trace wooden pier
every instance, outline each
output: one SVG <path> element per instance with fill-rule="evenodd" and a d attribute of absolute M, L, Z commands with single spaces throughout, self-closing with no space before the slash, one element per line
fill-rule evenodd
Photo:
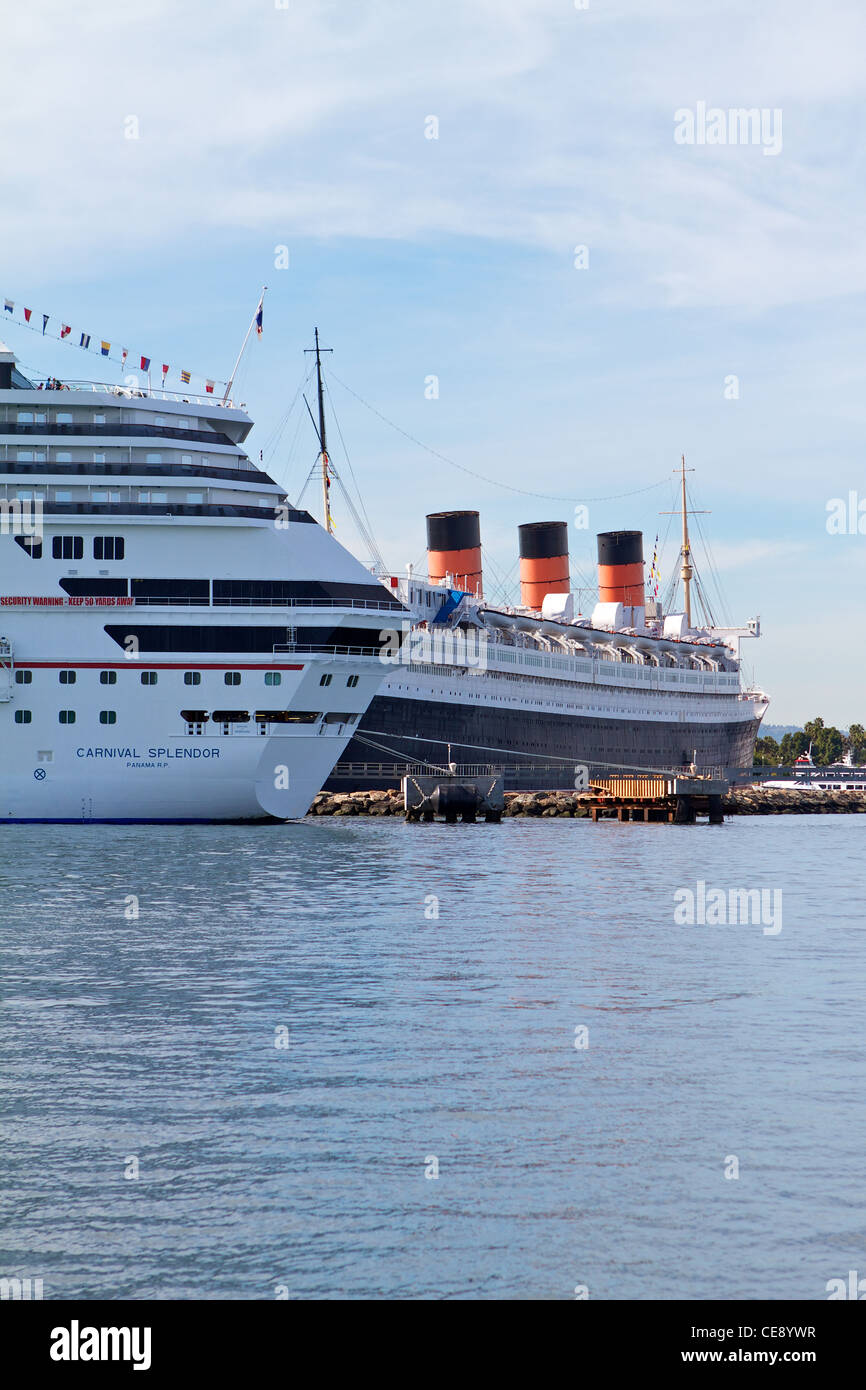
<path fill-rule="evenodd" d="M 618 776 L 592 780 L 586 800 L 592 821 L 614 818 L 621 821 L 663 822 L 678 824 L 694 824 L 699 816 L 707 816 L 709 824 L 721 824 L 724 818 L 723 799 L 729 792 L 730 784 L 725 778 L 693 775 L 647 774 Z"/>

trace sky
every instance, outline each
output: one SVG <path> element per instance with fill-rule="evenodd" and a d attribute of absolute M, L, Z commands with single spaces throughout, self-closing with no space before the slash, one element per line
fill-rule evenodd
<path fill-rule="evenodd" d="M 721 622 L 761 617 L 762 638 L 742 643 L 745 674 L 771 697 L 767 723 L 866 722 L 863 596 L 866 580 L 864 144 L 866 9 L 861 3 L 709 0 L 438 0 L 434 6 L 384 0 L 152 0 L 144 7 L 34 0 L 4 16 L 4 78 L 0 92 L 0 295 L 16 302 L 16 313 L 0 315 L 0 334 L 34 375 L 120 380 L 119 368 L 23 328 L 20 305 L 102 338 L 225 381 L 265 283 L 264 337 L 250 343 L 235 385 L 256 423 L 247 447 L 297 500 L 318 449 L 301 394 L 315 325 L 334 354 L 326 360 L 331 453 L 390 570 L 424 565 L 426 512 L 467 507 L 480 511 L 488 594 L 516 599 L 518 524 L 566 519 L 575 574 L 593 578 L 596 531 L 642 529 L 647 560 L 659 533 L 665 578 L 676 564 L 675 472 L 684 453 L 707 552 L 695 522 L 695 556 Z M 766 139 L 713 141 L 698 113 L 742 109 L 764 111 Z M 367 562 L 372 554 L 336 487 L 332 506 L 339 539 Z M 844 501 L 846 534 L 828 533 L 828 504 Z M 588 507 L 588 526 L 575 526 L 577 505 Z M 315 483 L 303 503 L 321 512 Z"/>

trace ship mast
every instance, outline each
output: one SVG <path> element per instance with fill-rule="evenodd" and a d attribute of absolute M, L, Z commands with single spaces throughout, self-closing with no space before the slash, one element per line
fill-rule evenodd
<path fill-rule="evenodd" d="M 688 505 L 686 485 L 686 473 L 695 471 L 686 468 L 684 454 L 681 458 L 681 469 L 674 472 L 681 472 L 681 505 L 680 512 L 682 524 L 681 559 L 680 576 L 683 582 L 684 594 L 684 613 L 686 626 L 689 630 L 692 626 L 691 603 L 691 582 L 695 572 L 691 562 L 691 552 L 688 523 Z M 676 515 L 676 512 L 663 512 L 662 515 Z M 693 515 L 699 514 L 693 511 Z"/>
<path fill-rule="evenodd" d="M 683 581 L 684 593 L 684 609 L 687 628 L 691 629 L 691 597 L 690 588 L 693 571 L 690 560 L 690 547 L 688 527 L 688 515 L 686 485 L 686 471 L 684 454 L 681 458 L 681 481 L 682 545 L 682 560 L 681 577 Z"/>
<path fill-rule="evenodd" d="M 319 423 L 318 428 L 320 447 L 320 457 L 325 525 L 329 534 L 333 534 L 329 502 L 330 479 L 329 474 L 329 459 L 327 447 L 322 374 L 321 365 L 321 352 L 332 352 L 332 349 L 320 347 L 318 328 L 315 327 L 315 347 L 304 351 L 315 352 L 316 361 Z"/>

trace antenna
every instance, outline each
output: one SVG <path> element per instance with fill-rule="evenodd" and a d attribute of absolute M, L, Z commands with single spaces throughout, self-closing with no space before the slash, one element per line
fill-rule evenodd
<path fill-rule="evenodd" d="M 688 511 L 686 487 L 686 471 L 693 473 L 694 469 L 686 469 L 684 455 L 681 455 L 681 469 L 673 472 L 681 471 L 681 498 L 682 540 L 681 553 L 682 561 L 681 576 L 684 588 L 684 608 L 687 628 L 691 629 L 691 581 L 693 574 L 688 527 Z M 659 515 L 676 515 L 676 512 L 663 512 Z M 693 511 L 693 515 L 706 514 L 708 513 Z"/>
<path fill-rule="evenodd" d="M 318 327 L 314 329 L 315 339 L 315 347 L 304 352 L 315 352 L 316 360 L 319 422 L 318 431 L 322 480 L 324 515 L 326 528 L 329 534 L 333 534 L 329 502 L 330 479 L 329 474 L 329 459 L 327 447 L 321 362 L 321 352 L 332 352 L 333 349 L 320 347 Z"/>

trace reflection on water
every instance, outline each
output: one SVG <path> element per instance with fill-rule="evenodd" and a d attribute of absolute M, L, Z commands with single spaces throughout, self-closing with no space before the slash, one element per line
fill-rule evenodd
<path fill-rule="evenodd" d="M 3 1186 L 8 1208 L 0 1275 L 43 1277 L 46 1297 L 272 1298 L 282 1284 L 292 1297 L 570 1298 L 579 1283 L 595 1298 L 824 1298 L 826 1281 L 862 1264 L 863 1048 L 864 951 L 861 927 L 865 818 L 839 816 L 742 819 L 718 828 L 514 819 L 497 826 L 413 826 L 382 819 L 261 827 L 3 827 L 1 871 Z M 701 880 L 712 886 L 783 889 L 784 929 L 771 937 L 758 926 L 675 926 L 673 891 Z M 728 1157 L 739 1158 L 739 1179 L 724 1178 Z"/>

